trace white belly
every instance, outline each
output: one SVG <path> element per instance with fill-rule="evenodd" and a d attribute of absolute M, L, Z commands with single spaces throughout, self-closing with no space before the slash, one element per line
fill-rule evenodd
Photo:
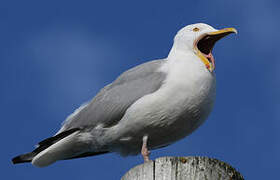
<path fill-rule="evenodd" d="M 120 141 L 124 141 L 126 147 L 122 147 L 127 151 L 132 145 L 137 150 L 141 148 L 142 138 L 144 135 L 148 135 L 148 144 L 149 148 L 155 148 L 169 144 L 182 138 L 189 134 L 202 124 L 209 114 L 213 105 L 215 97 L 215 76 L 207 71 L 204 67 L 199 67 L 194 73 L 187 70 L 183 65 L 178 63 L 178 67 L 173 69 L 177 71 L 170 72 L 164 85 L 157 91 L 143 97 L 137 101 L 129 108 L 117 127 L 118 129 L 122 129 L 121 134 L 118 132 Z M 131 153 L 135 153 L 133 152 L 124 152 L 121 154 Z"/>

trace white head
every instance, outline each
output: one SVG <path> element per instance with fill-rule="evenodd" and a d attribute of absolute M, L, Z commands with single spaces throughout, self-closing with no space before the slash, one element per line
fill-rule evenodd
<path fill-rule="evenodd" d="M 227 28 L 220 30 L 218 30 L 214 28 L 209 25 L 202 23 L 196 23 L 198 24 L 193 24 L 186 26 L 180 30 L 179 30 L 174 39 L 173 49 L 175 49 L 175 51 L 187 51 L 195 54 L 199 57 L 209 70 L 209 71 L 213 71 L 215 67 L 214 56 L 213 58 L 212 51 L 215 43 L 220 39 L 231 33 L 237 33 L 236 29 L 232 28 Z"/>

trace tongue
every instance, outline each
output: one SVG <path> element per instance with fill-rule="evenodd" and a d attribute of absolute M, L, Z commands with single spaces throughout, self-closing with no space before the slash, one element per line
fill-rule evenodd
<path fill-rule="evenodd" d="M 215 66 L 215 61 L 213 56 L 211 52 L 208 54 L 201 53 L 209 60 L 213 67 L 214 70 Z"/>

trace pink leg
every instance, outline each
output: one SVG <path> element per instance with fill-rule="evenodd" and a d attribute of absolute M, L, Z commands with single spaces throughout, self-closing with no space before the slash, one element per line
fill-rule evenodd
<path fill-rule="evenodd" d="M 149 157 L 150 153 L 148 150 L 147 145 L 148 136 L 146 134 L 143 138 L 143 141 L 141 153 L 143 157 L 144 161 L 144 162 L 148 162 L 149 161 Z"/>

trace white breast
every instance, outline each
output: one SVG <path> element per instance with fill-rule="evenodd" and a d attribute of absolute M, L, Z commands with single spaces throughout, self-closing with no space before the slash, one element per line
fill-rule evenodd
<path fill-rule="evenodd" d="M 208 71 L 202 62 L 194 56 L 192 59 L 181 58 L 169 60 L 158 70 L 167 73 L 167 77 L 164 83 L 160 89 L 153 93 L 145 96 L 136 101 L 128 110 L 117 127 L 123 130 L 122 138 L 131 137 L 139 140 L 147 133 L 149 137 L 149 141 L 154 148 L 163 144 L 168 144 L 186 136 L 199 126 L 206 118 L 211 111 L 215 97 L 215 76 Z"/>

